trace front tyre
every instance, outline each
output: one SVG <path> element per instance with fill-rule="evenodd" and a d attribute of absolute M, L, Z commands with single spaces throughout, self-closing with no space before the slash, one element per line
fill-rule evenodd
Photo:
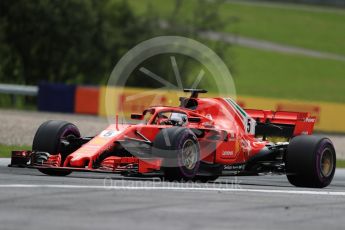
<path fill-rule="evenodd" d="M 286 158 L 286 171 L 289 182 L 293 185 L 300 187 L 322 188 L 329 185 L 334 177 L 336 165 L 336 155 L 334 147 L 330 139 L 319 136 L 313 136 L 301 135 L 303 136 L 298 136 L 292 139 L 288 147 Z"/>
<path fill-rule="evenodd" d="M 61 154 L 62 162 L 71 152 L 64 148 L 62 141 L 65 138 L 72 136 L 76 138 L 80 137 L 80 133 L 78 129 L 74 124 L 64 121 L 51 120 L 45 122 L 40 126 L 36 132 L 33 142 L 32 149 L 33 151 L 38 152 L 39 156 L 35 156 L 36 160 L 42 161 L 46 158 L 50 156 L 44 156 L 45 153 L 56 155 L 54 154 Z M 70 174 L 71 172 L 70 170 L 52 169 L 39 169 L 39 171 L 43 173 L 48 175 L 59 176 L 65 176 Z"/>
<path fill-rule="evenodd" d="M 169 181 L 185 181 L 192 180 L 196 175 L 199 169 L 200 163 L 200 149 L 197 137 L 190 129 L 182 127 L 174 127 L 161 130 L 157 135 L 154 141 L 153 148 L 153 155 L 163 158 L 163 164 L 162 168 L 164 173 L 164 178 Z"/>

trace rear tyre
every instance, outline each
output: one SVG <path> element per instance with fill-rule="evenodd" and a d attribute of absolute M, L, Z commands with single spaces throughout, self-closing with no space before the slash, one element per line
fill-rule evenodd
<path fill-rule="evenodd" d="M 36 152 L 44 152 L 55 155 L 56 154 L 61 154 L 62 161 L 71 153 L 64 147 L 62 143 L 62 139 L 69 136 L 80 137 L 80 133 L 78 129 L 74 124 L 64 121 L 49 120 L 43 123 L 37 130 L 33 141 L 32 150 Z M 48 169 L 39 169 L 39 171 L 45 174 L 55 176 L 64 176 L 69 175 L 72 171 L 68 170 Z M 34 158 L 41 162 L 49 156 L 44 156 L 40 153 L 41 155 Z"/>
<path fill-rule="evenodd" d="M 286 158 L 286 171 L 289 182 L 293 185 L 300 187 L 322 188 L 328 186 L 331 182 L 334 176 L 336 165 L 336 155 L 334 147 L 331 141 L 327 137 L 301 135 L 292 139 L 288 147 Z"/>
<path fill-rule="evenodd" d="M 157 135 L 154 141 L 153 146 L 153 155 L 163 158 L 162 169 L 164 173 L 164 179 L 170 181 L 186 181 L 193 180 L 197 173 L 199 169 L 200 161 L 200 149 L 198 141 L 196 136 L 190 129 L 182 127 L 174 127 L 161 130 Z"/>

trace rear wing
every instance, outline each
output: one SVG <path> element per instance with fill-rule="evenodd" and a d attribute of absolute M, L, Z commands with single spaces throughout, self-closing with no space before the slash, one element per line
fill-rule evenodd
<path fill-rule="evenodd" d="M 299 135 L 305 134 L 306 135 L 310 135 L 313 133 L 314 125 L 316 121 L 316 117 L 312 117 L 309 113 L 301 112 L 275 111 L 261 110 L 249 109 L 245 109 L 248 115 L 256 121 L 255 136 L 264 136 L 262 137 L 271 136 L 285 137 L 290 138 Z"/>

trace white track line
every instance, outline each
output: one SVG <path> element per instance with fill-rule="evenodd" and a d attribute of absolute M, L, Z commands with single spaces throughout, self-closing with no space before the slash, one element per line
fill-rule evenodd
<path fill-rule="evenodd" d="M 315 195 L 338 196 L 345 196 L 345 192 L 326 191 L 304 190 L 282 190 L 262 189 L 258 189 L 224 188 L 206 188 L 208 187 L 203 188 L 197 187 L 193 188 L 189 187 L 170 187 L 164 186 L 160 187 L 150 186 L 140 186 L 136 187 L 132 186 L 98 186 L 76 185 L 49 185 L 27 184 L 8 184 L 6 185 L 0 185 L 0 188 L 55 188 L 78 189 L 93 189 L 116 190 L 164 190 L 169 191 L 167 190 L 178 191 L 205 191 L 228 192 L 239 192 L 258 193 L 281 194 L 285 194 L 308 195 Z"/>

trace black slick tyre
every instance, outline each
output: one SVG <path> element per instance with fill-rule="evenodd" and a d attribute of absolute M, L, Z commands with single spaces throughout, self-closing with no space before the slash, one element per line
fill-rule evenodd
<path fill-rule="evenodd" d="M 334 147 L 330 139 L 320 136 L 315 136 L 301 135 L 292 139 L 288 147 L 285 164 L 286 168 L 287 177 L 290 183 L 295 186 L 300 187 L 322 188 L 328 186 L 331 182 L 334 176 L 336 167 L 336 155 Z"/>

